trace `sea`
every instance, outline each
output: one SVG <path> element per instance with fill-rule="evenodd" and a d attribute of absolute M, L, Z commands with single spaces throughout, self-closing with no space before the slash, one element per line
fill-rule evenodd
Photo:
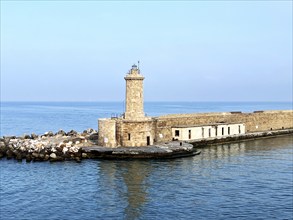
<path fill-rule="evenodd" d="M 21 219 L 33 220 L 46 219 L 160 219 L 293 219 L 293 135 L 282 136 L 200 148 L 201 154 L 193 157 L 181 158 L 169 160 L 84 160 L 80 163 L 69 161 L 57 163 L 43 162 L 35 162 L 29 163 L 1 158 L 0 163 L 0 220 Z M 97 129 L 97 119 L 120 115 L 124 110 L 124 102 L 1 102 L 1 136 L 13 135 L 17 136 L 34 133 L 39 134 L 49 131 L 57 132 L 60 128 L 66 131 L 75 130 L 80 132 L 89 128 Z M 279 110 L 292 109 L 292 102 L 145 102 L 145 112 L 150 116 L 155 116 L 178 113 L 213 112 L 228 112 L 233 111 L 252 112 L 258 110 Z"/>

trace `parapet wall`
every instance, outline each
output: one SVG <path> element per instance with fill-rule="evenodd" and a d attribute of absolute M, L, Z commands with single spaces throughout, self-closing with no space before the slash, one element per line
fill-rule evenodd
<path fill-rule="evenodd" d="M 253 113 L 230 112 L 216 113 L 209 113 L 187 114 L 181 114 L 167 115 L 154 118 L 156 125 L 156 141 L 160 142 L 163 141 L 168 141 L 172 140 L 172 127 L 177 126 L 184 126 L 196 125 L 196 124 L 200 125 L 218 123 L 245 123 L 246 133 L 253 132 L 273 130 L 293 128 L 293 110 L 286 110 L 284 111 L 257 111 Z"/>
<path fill-rule="evenodd" d="M 112 119 L 99 119 L 98 122 L 99 134 L 98 139 L 98 143 L 100 146 L 111 147 L 116 147 L 116 120 Z"/>

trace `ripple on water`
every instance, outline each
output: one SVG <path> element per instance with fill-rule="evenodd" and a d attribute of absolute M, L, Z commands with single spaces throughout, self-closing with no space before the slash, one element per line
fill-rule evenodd
<path fill-rule="evenodd" d="M 292 195 L 292 137 L 285 136 L 272 139 L 267 139 L 220 146 L 201 149 L 203 154 L 192 158 L 183 158 L 174 160 L 160 161 L 153 160 L 147 161 L 104 161 L 92 160 L 84 161 L 80 164 L 74 162 L 54 163 L 20 163 L 5 159 L 0 161 L 1 175 L 1 219 L 127 219 L 229 219 L 233 218 L 242 219 L 292 219 Z"/>

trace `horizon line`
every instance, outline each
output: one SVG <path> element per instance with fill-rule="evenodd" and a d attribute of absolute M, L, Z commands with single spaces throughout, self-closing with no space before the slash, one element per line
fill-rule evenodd
<path fill-rule="evenodd" d="M 165 103 L 172 102 L 203 102 L 201 103 L 210 102 L 233 102 L 237 103 L 242 102 L 264 102 L 268 103 L 277 102 L 285 102 L 289 103 L 289 102 L 293 103 L 293 100 L 285 100 L 279 101 L 273 100 L 273 101 L 255 100 L 250 100 L 252 101 L 247 100 L 243 101 L 229 100 L 223 100 L 201 101 L 191 100 L 187 101 L 187 100 L 180 101 L 176 100 L 172 101 L 166 101 L 150 100 L 146 100 L 148 101 L 144 101 L 144 103 L 151 102 L 161 102 Z M 66 102 L 70 103 L 77 102 L 82 102 L 86 103 L 93 102 L 91 103 L 103 102 L 107 103 L 114 102 L 125 102 L 123 101 L 114 100 L 112 101 L 99 100 L 91 101 L 84 101 L 76 100 L 78 101 L 62 100 L 0 100 L 0 102 L 57 102 Z"/>

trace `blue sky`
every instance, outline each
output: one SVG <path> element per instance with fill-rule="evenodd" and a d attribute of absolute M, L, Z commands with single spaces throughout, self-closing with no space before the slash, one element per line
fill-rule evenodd
<path fill-rule="evenodd" d="M 146 77 L 144 84 L 146 101 L 292 101 L 292 1 L 162 1 L 158 2 L 114 1 L 110 2 L 86 1 L 1 1 L 1 101 L 123 101 L 125 94 L 125 82 L 123 78 L 133 63 L 140 59 L 141 73 Z"/>

